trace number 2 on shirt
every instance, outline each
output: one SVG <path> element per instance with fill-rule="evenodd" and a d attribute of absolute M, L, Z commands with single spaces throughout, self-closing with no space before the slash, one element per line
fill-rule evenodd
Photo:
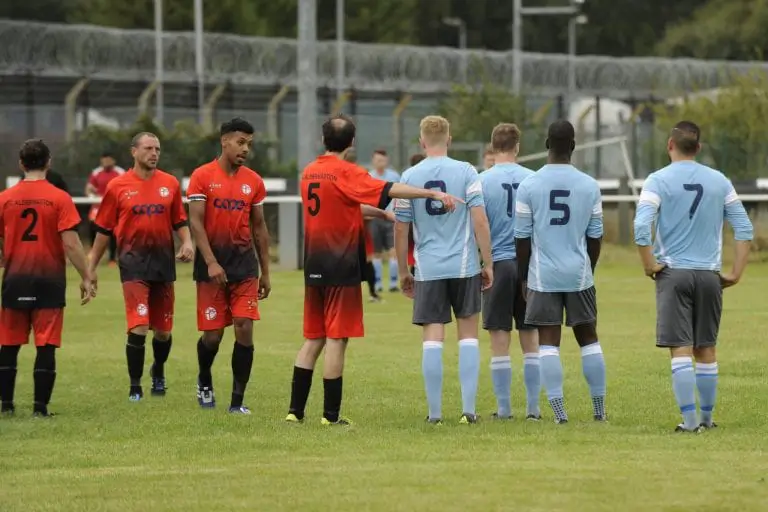
<path fill-rule="evenodd" d="M 558 202 L 558 199 L 562 199 L 570 197 L 571 191 L 567 190 L 556 189 L 550 191 L 550 196 L 549 205 L 550 211 L 562 213 L 562 217 L 550 219 L 550 225 L 559 226 L 567 225 L 570 219 L 571 214 L 569 205 L 564 203 Z"/>
<path fill-rule="evenodd" d="M 38 221 L 38 213 L 36 209 L 32 208 L 25 208 L 21 213 L 21 219 L 26 219 L 32 217 L 28 226 L 24 231 L 21 238 L 21 241 L 28 242 L 34 242 L 38 240 L 38 236 L 34 232 L 34 230 Z"/>
<path fill-rule="evenodd" d="M 700 204 L 701 199 L 703 194 L 703 186 L 700 184 L 684 184 L 683 186 L 684 190 L 691 192 L 695 192 L 695 196 L 691 205 L 689 212 L 689 219 L 692 219 Z"/>
<path fill-rule="evenodd" d="M 431 199 L 427 199 L 425 203 L 425 208 L 428 215 L 433 216 L 443 215 L 447 213 L 447 211 L 440 201 L 435 201 Z M 424 184 L 424 189 L 439 189 L 441 192 L 446 193 L 447 189 L 445 181 L 440 180 L 431 180 Z M 434 202 L 440 204 L 440 206 L 435 206 Z"/>
<path fill-rule="evenodd" d="M 513 184 L 505 183 L 500 184 L 507 193 L 507 205 L 506 212 L 507 216 L 511 218 L 514 213 L 515 204 L 514 199 L 514 192 L 519 188 L 519 183 L 511 183 Z"/>

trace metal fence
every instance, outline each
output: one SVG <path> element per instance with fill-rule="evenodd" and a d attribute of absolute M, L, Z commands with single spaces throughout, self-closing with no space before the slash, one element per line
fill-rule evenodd
<path fill-rule="evenodd" d="M 110 80 L 153 80 L 155 72 L 153 31 L 144 30 L 124 30 L 82 25 L 68 25 L 0 20 L 0 75 L 33 73 L 38 76 L 57 77 L 87 77 Z M 577 91 L 588 96 L 600 95 L 625 98 L 672 94 L 727 85 L 734 76 L 757 70 L 768 71 L 768 64 L 761 62 L 727 62 L 686 59 L 624 58 L 558 55 L 521 52 L 523 90 L 534 88 L 544 93 L 561 93 L 568 88 L 568 68 L 573 64 Z M 500 52 L 376 44 L 365 44 L 346 42 L 344 46 L 346 82 L 358 90 L 379 91 L 440 92 L 458 80 L 463 63 L 468 62 L 472 71 L 470 78 L 482 73 L 495 83 L 507 86 L 512 84 L 514 52 Z M 295 84 L 297 76 L 297 40 L 206 34 L 204 40 L 206 78 L 214 83 L 227 82 L 258 85 Z M 195 75 L 195 49 L 193 33 L 187 32 L 166 32 L 163 37 L 164 62 L 166 81 L 193 83 Z M 335 42 L 319 41 L 318 46 L 318 86 L 335 86 Z"/>

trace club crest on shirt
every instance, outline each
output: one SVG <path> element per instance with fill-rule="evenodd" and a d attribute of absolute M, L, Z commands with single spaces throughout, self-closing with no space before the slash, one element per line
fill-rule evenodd
<path fill-rule="evenodd" d="M 251 187 L 247 184 L 243 184 L 241 188 L 243 194 L 246 195 L 250 195 L 251 193 Z"/>
<path fill-rule="evenodd" d="M 222 185 L 217 183 L 212 183 L 208 185 L 209 190 L 213 191 L 214 190 L 222 187 Z"/>
<path fill-rule="evenodd" d="M 159 190 L 159 195 L 163 198 L 165 198 L 169 196 L 170 192 L 168 188 L 164 187 L 160 187 Z"/>

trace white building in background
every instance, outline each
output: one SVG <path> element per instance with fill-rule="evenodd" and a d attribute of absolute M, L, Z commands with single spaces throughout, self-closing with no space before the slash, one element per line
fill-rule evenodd
<path fill-rule="evenodd" d="M 600 98 L 599 109 L 595 98 L 578 98 L 568 106 L 568 119 L 573 125 L 576 131 L 577 145 L 597 141 L 599 136 L 600 140 L 621 136 L 630 137 L 633 112 L 632 106 L 624 102 L 607 98 Z M 576 151 L 573 158 L 574 164 L 585 171 L 602 179 L 615 179 L 627 175 L 627 167 L 619 144 L 609 144 L 600 148 L 600 170 L 597 169 L 597 152 L 595 148 Z M 600 129 L 598 135 L 598 120 Z M 597 117 L 599 111 L 599 121 Z"/>

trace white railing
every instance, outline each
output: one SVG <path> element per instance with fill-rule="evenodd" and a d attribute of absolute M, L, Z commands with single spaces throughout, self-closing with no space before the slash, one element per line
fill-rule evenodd
<path fill-rule="evenodd" d="M 636 203 L 640 197 L 635 195 L 604 195 L 602 199 L 604 203 L 616 204 L 623 203 Z M 280 204 L 301 203 L 301 196 L 268 196 L 264 202 L 268 204 Z M 747 194 L 740 196 L 741 201 L 745 203 L 768 203 L 768 194 Z M 73 197 L 74 204 L 87 205 L 100 203 L 100 198 L 96 197 Z M 187 202 L 186 197 L 183 202 Z"/>

